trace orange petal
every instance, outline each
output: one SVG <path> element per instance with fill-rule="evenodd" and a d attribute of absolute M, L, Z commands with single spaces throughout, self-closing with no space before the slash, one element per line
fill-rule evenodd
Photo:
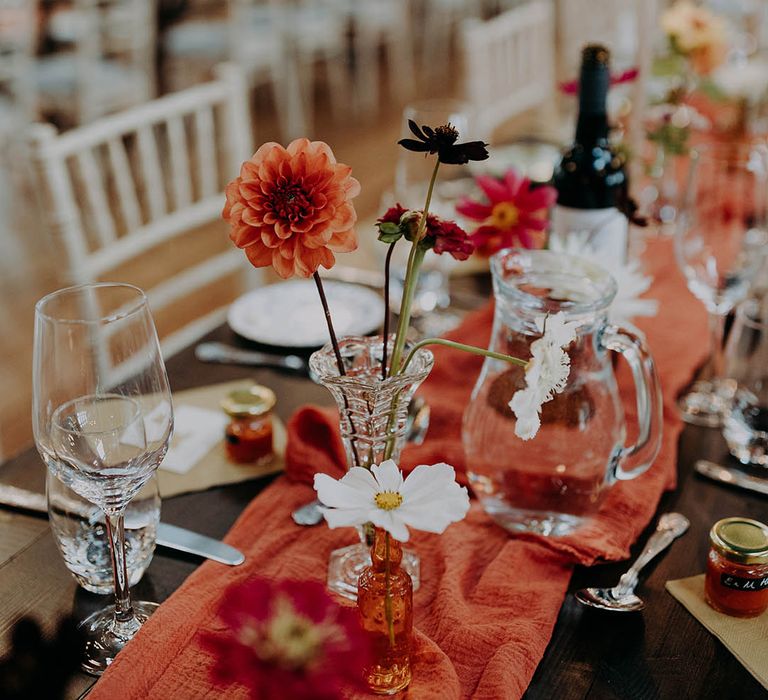
<path fill-rule="evenodd" d="M 272 262 L 273 257 L 272 250 L 257 242 L 244 248 L 245 253 L 250 263 L 255 267 L 262 267 L 269 266 Z"/>
<path fill-rule="evenodd" d="M 331 237 L 327 247 L 336 252 L 350 252 L 356 250 L 358 246 L 358 240 L 356 232 L 353 228 L 346 231 L 334 233 Z"/>

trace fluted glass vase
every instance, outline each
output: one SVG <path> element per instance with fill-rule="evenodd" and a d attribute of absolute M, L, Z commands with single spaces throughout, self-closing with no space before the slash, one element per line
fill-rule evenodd
<path fill-rule="evenodd" d="M 388 366 L 386 379 L 382 375 L 383 341 L 381 336 L 361 337 L 340 338 L 339 344 L 345 375 L 340 375 L 333 347 L 329 343 L 310 357 L 310 369 L 314 379 L 329 389 L 339 408 L 341 437 L 346 451 L 348 468 L 358 466 L 366 468 L 390 458 L 399 463 L 400 454 L 406 441 L 408 425 L 408 406 L 415 392 L 430 372 L 434 361 L 432 353 L 426 349 L 419 349 L 404 373 L 391 378 Z M 361 528 L 358 542 L 332 552 L 329 562 L 328 577 L 328 589 L 352 600 L 356 599 L 358 578 L 364 569 L 371 564 L 370 553 L 372 533 Z M 406 550 L 403 555 L 403 567 L 411 576 L 415 590 L 419 583 L 419 560 L 414 553 Z M 387 359 L 391 358 L 394 336 L 389 337 Z"/>

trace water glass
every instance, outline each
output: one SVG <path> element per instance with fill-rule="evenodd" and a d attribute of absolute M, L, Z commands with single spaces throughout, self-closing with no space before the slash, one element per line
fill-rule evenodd
<path fill-rule="evenodd" d="M 726 347 L 726 372 L 735 389 L 734 397 L 724 419 L 723 431 L 731 454 L 745 465 L 768 466 L 768 296 L 758 298 L 751 298 L 739 305 Z"/>
<path fill-rule="evenodd" d="M 731 386 L 724 374 L 723 359 L 723 334 L 725 317 L 748 295 L 751 285 L 762 265 L 768 240 L 768 148 L 763 142 L 751 143 L 725 143 L 702 147 L 692 154 L 686 194 L 678 219 L 675 243 L 677 261 L 686 278 L 689 290 L 704 304 L 710 316 L 711 352 L 709 362 L 689 392 L 680 398 L 679 405 L 684 421 L 712 427 L 720 427 L 732 397 Z"/>
<path fill-rule="evenodd" d="M 56 542 L 68 569 L 80 586 L 93 593 L 108 594 L 114 591 L 112 565 L 104 515 L 100 509 L 80 496 L 48 471 L 46 485 L 49 522 Z M 155 547 L 161 506 L 157 479 L 155 474 L 131 501 L 125 509 L 125 533 L 126 565 L 129 587 L 138 583 L 151 562 Z"/>
<path fill-rule="evenodd" d="M 103 673 L 157 607 L 157 603 L 131 601 L 125 543 L 125 509 L 152 477 L 166 453 L 174 425 L 171 395 L 157 334 L 145 293 L 131 285 L 112 283 L 92 283 L 60 290 L 41 299 L 36 305 L 33 362 L 33 400 L 32 421 L 36 446 L 50 474 L 103 512 L 105 528 L 109 542 L 115 594 L 114 604 L 90 615 L 78 626 L 86 641 L 82 670 L 97 675 Z"/>

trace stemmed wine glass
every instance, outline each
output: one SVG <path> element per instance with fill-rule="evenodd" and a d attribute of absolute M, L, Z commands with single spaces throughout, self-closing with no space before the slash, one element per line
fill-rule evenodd
<path fill-rule="evenodd" d="M 686 422 L 714 427 L 720 426 L 733 394 L 733 383 L 725 379 L 723 367 L 723 336 L 725 319 L 737 303 L 747 296 L 752 282 L 763 264 L 768 234 L 768 147 L 763 143 L 727 143 L 702 146 L 692 154 L 686 194 L 679 217 L 676 235 L 676 256 L 690 290 L 705 306 L 709 314 L 711 338 L 710 358 L 702 373 L 689 391 L 679 399 L 679 407 Z"/>
<path fill-rule="evenodd" d="M 133 285 L 105 283 L 66 288 L 44 297 L 36 304 L 33 367 L 33 426 L 36 445 L 49 471 L 74 491 L 104 511 L 114 576 L 115 604 L 89 616 L 79 625 L 87 639 L 83 670 L 100 675 L 158 605 L 152 602 L 131 602 L 126 567 L 124 527 L 124 509 L 156 470 L 167 450 L 173 427 L 171 394 L 154 324 L 145 294 Z"/>

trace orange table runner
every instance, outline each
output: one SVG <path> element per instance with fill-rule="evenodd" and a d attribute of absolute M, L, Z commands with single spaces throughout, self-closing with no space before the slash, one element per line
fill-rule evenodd
<path fill-rule="evenodd" d="M 475 502 L 466 520 L 450 526 L 443 536 L 415 533 L 409 545 L 420 553 L 423 585 L 415 595 L 415 640 L 411 697 L 434 699 L 520 697 L 525 691 L 549 641 L 574 565 L 602 559 L 626 559 L 631 544 L 652 518 L 663 490 L 674 486 L 678 436 L 682 428 L 674 400 L 706 355 L 706 317 L 702 305 L 691 296 L 675 264 L 671 240 L 656 240 L 649 245 L 646 268 L 656 279 L 649 295 L 661 301 L 658 317 L 639 320 L 660 370 L 664 397 L 664 435 L 661 453 L 652 468 L 633 482 L 620 482 L 607 494 L 597 518 L 569 537 L 510 536 L 487 517 Z M 310 408 L 300 410 L 291 421 L 286 461 L 288 472 L 251 502 L 225 539 L 246 553 L 246 563 L 234 568 L 206 562 L 162 606 L 97 683 L 89 697 L 93 700 L 145 698 L 190 700 L 216 695 L 209 677 L 213 659 L 200 643 L 202 634 L 222 628 L 215 614 L 226 587 L 255 575 L 324 581 L 329 551 L 353 541 L 352 530 L 297 527 L 290 519 L 291 510 L 314 496 L 309 483 L 315 470 L 340 475 L 345 465 L 334 417 L 329 411 Z M 481 364 L 481 358 L 437 347 L 435 367 L 421 392 L 433 408 L 429 437 L 421 447 L 409 447 L 403 455 L 403 467 L 445 460 L 463 471 L 464 460 L 460 436 L 461 417 Z M 470 315 L 450 337 L 470 343 L 487 345 L 493 309 L 487 308 Z M 622 372 L 620 378 L 629 423 L 635 419 L 634 396 L 628 373 Z M 248 698 L 247 689 L 229 686 L 227 698 Z"/>

